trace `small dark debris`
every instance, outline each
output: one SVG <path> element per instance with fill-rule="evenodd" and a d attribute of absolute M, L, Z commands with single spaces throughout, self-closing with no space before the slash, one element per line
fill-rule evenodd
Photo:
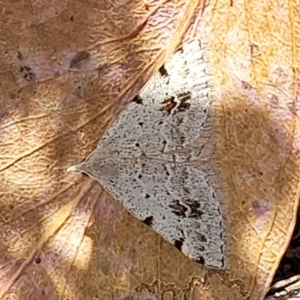
<path fill-rule="evenodd" d="M 24 58 L 23 54 L 19 51 L 17 53 L 17 57 L 19 60 L 23 60 Z"/>
<path fill-rule="evenodd" d="M 26 66 L 21 66 L 19 70 L 22 75 L 22 76 L 25 80 L 29 82 L 33 82 L 34 81 L 36 77 L 34 73 L 30 67 Z"/>
<path fill-rule="evenodd" d="M 9 92 L 9 98 L 12 100 L 16 100 L 18 98 L 18 94 L 16 93 L 11 92 L 10 94 Z"/>
<path fill-rule="evenodd" d="M 207 242 L 207 240 L 205 236 L 201 234 L 199 236 L 199 240 L 202 242 Z"/>
<path fill-rule="evenodd" d="M 90 56 L 91 55 L 87 52 L 85 51 L 81 51 L 77 53 L 73 58 L 70 63 L 70 68 L 78 68 L 80 63 L 85 60 L 89 58 Z"/>
<path fill-rule="evenodd" d="M 40 264 L 41 262 L 41 258 L 39 257 L 38 256 L 35 260 L 36 264 Z"/>
<path fill-rule="evenodd" d="M 242 88 L 247 89 L 245 90 L 249 90 L 253 89 L 253 88 L 250 83 L 242 80 L 241 82 Z"/>

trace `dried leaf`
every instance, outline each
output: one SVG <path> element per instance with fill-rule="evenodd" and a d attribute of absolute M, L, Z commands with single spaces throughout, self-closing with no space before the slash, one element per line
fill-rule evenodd
<path fill-rule="evenodd" d="M 8 299 L 123 299 L 129 296 L 152 299 L 263 299 L 281 257 L 288 243 L 294 226 L 299 194 L 298 94 L 299 38 L 299 5 L 293 0 L 264 2 L 253 0 L 245 2 L 216 1 L 208 3 L 202 20 L 200 1 L 133 1 L 117 4 L 102 2 L 66 0 L 13 2 L 4 0 L 0 5 L 2 13 L 0 44 L 0 117 L 0 174 L 1 178 L 0 215 L 0 298 Z M 86 157 L 94 148 L 107 127 L 179 44 L 192 19 L 192 24 L 186 37 L 199 36 L 207 44 L 217 96 L 215 127 L 219 131 L 217 157 L 228 195 L 231 244 L 231 268 L 227 272 L 209 271 L 191 261 L 130 215 L 103 192 L 98 184 L 85 177 L 68 178 L 65 169 Z M 89 59 L 80 61 L 79 68 L 69 69 L 71 61 L 82 51 L 89 52 Z"/>
<path fill-rule="evenodd" d="M 231 267 L 228 273 L 220 273 L 223 283 L 238 286 L 245 299 L 263 299 L 268 289 L 281 258 L 287 248 L 294 228 L 298 205 L 299 191 L 299 70 L 300 54 L 298 45 L 300 40 L 300 16 L 297 2 L 291 0 L 280 2 L 273 1 L 269 2 L 254 1 L 238 2 L 212 1 L 207 8 L 199 26 L 195 30 L 195 35 L 200 36 L 205 40 L 210 51 L 210 61 L 218 100 L 215 105 L 216 114 L 216 125 L 219 135 L 216 155 L 228 194 L 228 216 L 230 221 Z M 215 299 L 226 299 L 218 295 Z M 215 274 L 210 272 L 209 278 Z"/>
<path fill-rule="evenodd" d="M 142 286 L 147 262 L 141 259 L 150 243 L 159 251 L 158 238 L 151 233 L 149 239 L 138 251 L 139 255 L 131 251 L 132 262 L 128 256 L 128 248 L 138 236 L 141 241 L 145 228 L 139 225 L 135 234 L 123 230 L 131 218 L 103 193 L 100 186 L 85 178 L 72 179 L 66 175 L 67 167 L 82 159 L 93 149 L 108 125 L 137 93 L 141 87 L 179 43 L 201 1 L 194 1 L 190 3 L 165 1 L 149 3 L 134 1 L 115 4 L 104 1 L 44 1 L 20 2 L 2 1 L 0 5 L 1 11 L 0 64 L 1 119 L 0 132 L 1 149 L 0 166 L 1 186 L 0 209 L 0 299 L 88 299 L 122 297 L 124 287 L 127 294 Z M 132 283 L 125 275 L 122 268 L 132 275 Z M 148 272 L 152 283 L 157 273 Z M 99 255 L 104 264 L 97 268 Z M 90 53 L 86 59 L 81 59 L 84 52 Z M 151 259 L 155 262 L 157 258 L 157 250 Z"/>

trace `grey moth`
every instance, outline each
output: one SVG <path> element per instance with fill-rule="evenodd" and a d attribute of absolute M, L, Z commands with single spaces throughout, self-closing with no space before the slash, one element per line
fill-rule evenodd
<path fill-rule="evenodd" d="M 95 150 L 80 164 L 69 168 L 68 171 L 82 172 L 99 181 L 103 188 L 137 218 L 145 223 L 183 252 L 186 256 L 211 268 L 223 269 L 228 267 L 227 255 L 228 247 L 226 243 L 224 209 L 220 200 L 220 194 L 213 166 L 214 162 L 211 154 L 214 146 L 213 142 L 210 107 L 211 103 L 211 90 L 207 63 L 204 58 L 205 51 L 197 39 L 183 45 L 146 84 L 139 95 L 120 115 L 104 135 Z"/>

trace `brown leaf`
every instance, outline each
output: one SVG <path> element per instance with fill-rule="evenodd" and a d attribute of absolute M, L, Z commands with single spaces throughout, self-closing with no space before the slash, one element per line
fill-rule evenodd
<path fill-rule="evenodd" d="M 99 185 L 87 178 L 73 178 L 67 176 L 66 169 L 92 151 L 107 126 L 138 92 L 141 87 L 177 46 L 201 2 L 167 1 L 148 3 L 141 1 L 122 2 L 118 4 L 108 1 L 50 1 L 1 2 L 0 73 L 0 90 L 1 94 L 0 157 L 1 190 L 0 205 L 0 299 L 95 299 L 135 297 L 136 288 L 156 284 L 160 253 L 160 238 L 135 220 L 104 193 Z M 190 278 L 179 277 L 185 281 L 177 291 L 189 290 Z M 149 293 L 141 291 L 140 298 Z M 174 286 L 172 281 L 166 283 Z"/>
<path fill-rule="evenodd" d="M 268 289 L 281 258 L 287 247 L 293 231 L 298 205 L 299 191 L 299 68 L 300 54 L 298 45 L 300 40 L 300 16 L 296 2 L 291 0 L 278 3 L 276 1 L 264 2 L 254 0 L 243 2 L 212 1 L 207 8 L 195 34 L 202 37 L 207 43 L 217 99 L 215 104 L 217 140 L 216 160 L 219 164 L 221 177 L 226 191 L 226 201 L 228 205 L 229 229 L 228 236 L 231 246 L 231 266 L 228 272 L 219 274 L 225 284 L 238 287 L 244 299 L 263 299 Z M 215 294 L 215 299 L 235 299 L 227 295 L 224 289 L 224 295 Z M 214 272 L 209 272 L 209 278 L 214 277 Z"/>
<path fill-rule="evenodd" d="M 0 295 L 7 299 L 247 299 L 262 299 L 289 241 L 294 225 L 299 193 L 298 114 L 299 14 L 295 1 L 263 3 L 257 0 L 244 3 L 218 1 L 210 2 L 200 23 L 201 2 L 195 1 L 163 1 L 159 2 L 133 1 L 116 5 L 106 2 L 52 0 L 25 2 L 2 1 L 0 5 L 2 14 L 0 44 L 0 87 L 1 91 L 0 164 L 1 175 L 0 222 Z M 188 259 L 133 217 L 101 190 L 98 184 L 86 177 L 66 177 L 66 169 L 90 153 L 107 127 L 153 73 L 174 50 L 184 35 L 196 10 L 198 14 L 187 36 L 199 35 L 207 44 L 216 88 L 216 130 L 218 134 L 216 156 L 228 203 L 229 229 L 231 268 L 226 272 L 207 270 Z M 90 54 L 79 60 L 82 52 Z"/>

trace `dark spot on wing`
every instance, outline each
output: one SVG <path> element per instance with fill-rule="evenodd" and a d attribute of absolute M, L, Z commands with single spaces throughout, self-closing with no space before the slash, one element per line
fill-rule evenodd
<path fill-rule="evenodd" d="M 163 106 L 161 109 L 163 111 L 167 112 L 169 114 L 171 113 L 174 108 L 175 108 L 177 103 L 176 104 L 175 98 L 176 97 L 172 96 L 167 98 L 162 102 Z"/>
<path fill-rule="evenodd" d="M 201 206 L 199 202 L 200 201 L 194 200 L 189 199 L 184 201 L 187 206 L 189 206 L 189 207 L 191 211 L 189 217 L 189 218 L 193 218 L 200 219 L 202 217 L 203 213 L 200 209 Z"/>
<path fill-rule="evenodd" d="M 186 92 L 178 94 L 178 98 L 180 102 L 179 107 L 178 105 L 178 110 L 181 111 L 183 111 L 189 108 L 190 108 L 190 103 L 187 102 L 191 99 L 191 93 L 189 92 Z"/>
<path fill-rule="evenodd" d="M 132 99 L 132 102 L 134 102 L 138 104 L 143 104 L 142 99 L 138 94 L 137 96 Z"/>
<path fill-rule="evenodd" d="M 182 45 L 178 47 L 175 52 L 178 52 L 183 53 L 183 49 Z"/>
<path fill-rule="evenodd" d="M 196 260 L 196 262 L 204 265 L 205 264 L 205 260 L 203 256 L 199 256 Z"/>
<path fill-rule="evenodd" d="M 150 227 L 152 227 L 152 226 L 154 219 L 152 216 L 150 216 L 146 217 L 143 221 L 143 223 Z"/>
<path fill-rule="evenodd" d="M 207 242 L 207 240 L 205 236 L 201 234 L 199 236 L 199 240 L 202 242 Z"/>
<path fill-rule="evenodd" d="M 17 56 L 19 60 L 23 60 L 24 58 L 23 54 L 19 51 L 17 52 Z"/>
<path fill-rule="evenodd" d="M 149 5 L 148 0 L 144 0 L 143 3 L 144 1 L 144 6 L 146 11 L 149 11 Z"/>
<path fill-rule="evenodd" d="M 174 241 L 174 245 L 177 249 L 181 251 L 182 250 L 182 246 L 184 241 L 181 237 L 181 239 L 177 240 Z"/>
<path fill-rule="evenodd" d="M 175 202 L 169 205 L 169 206 L 172 210 L 172 214 L 173 213 L 178 216 L 185 217 L 186 217 L 186 214 L 185 214 L 188 209 L 177 200 Z"/>
<path fill-rule="evenodd" d="M 168 76 L 168 74 L 167 70 L 166 70 L 164 65 L 163 65 L 159 68 L 159 72 L 162 77 Z"/>

